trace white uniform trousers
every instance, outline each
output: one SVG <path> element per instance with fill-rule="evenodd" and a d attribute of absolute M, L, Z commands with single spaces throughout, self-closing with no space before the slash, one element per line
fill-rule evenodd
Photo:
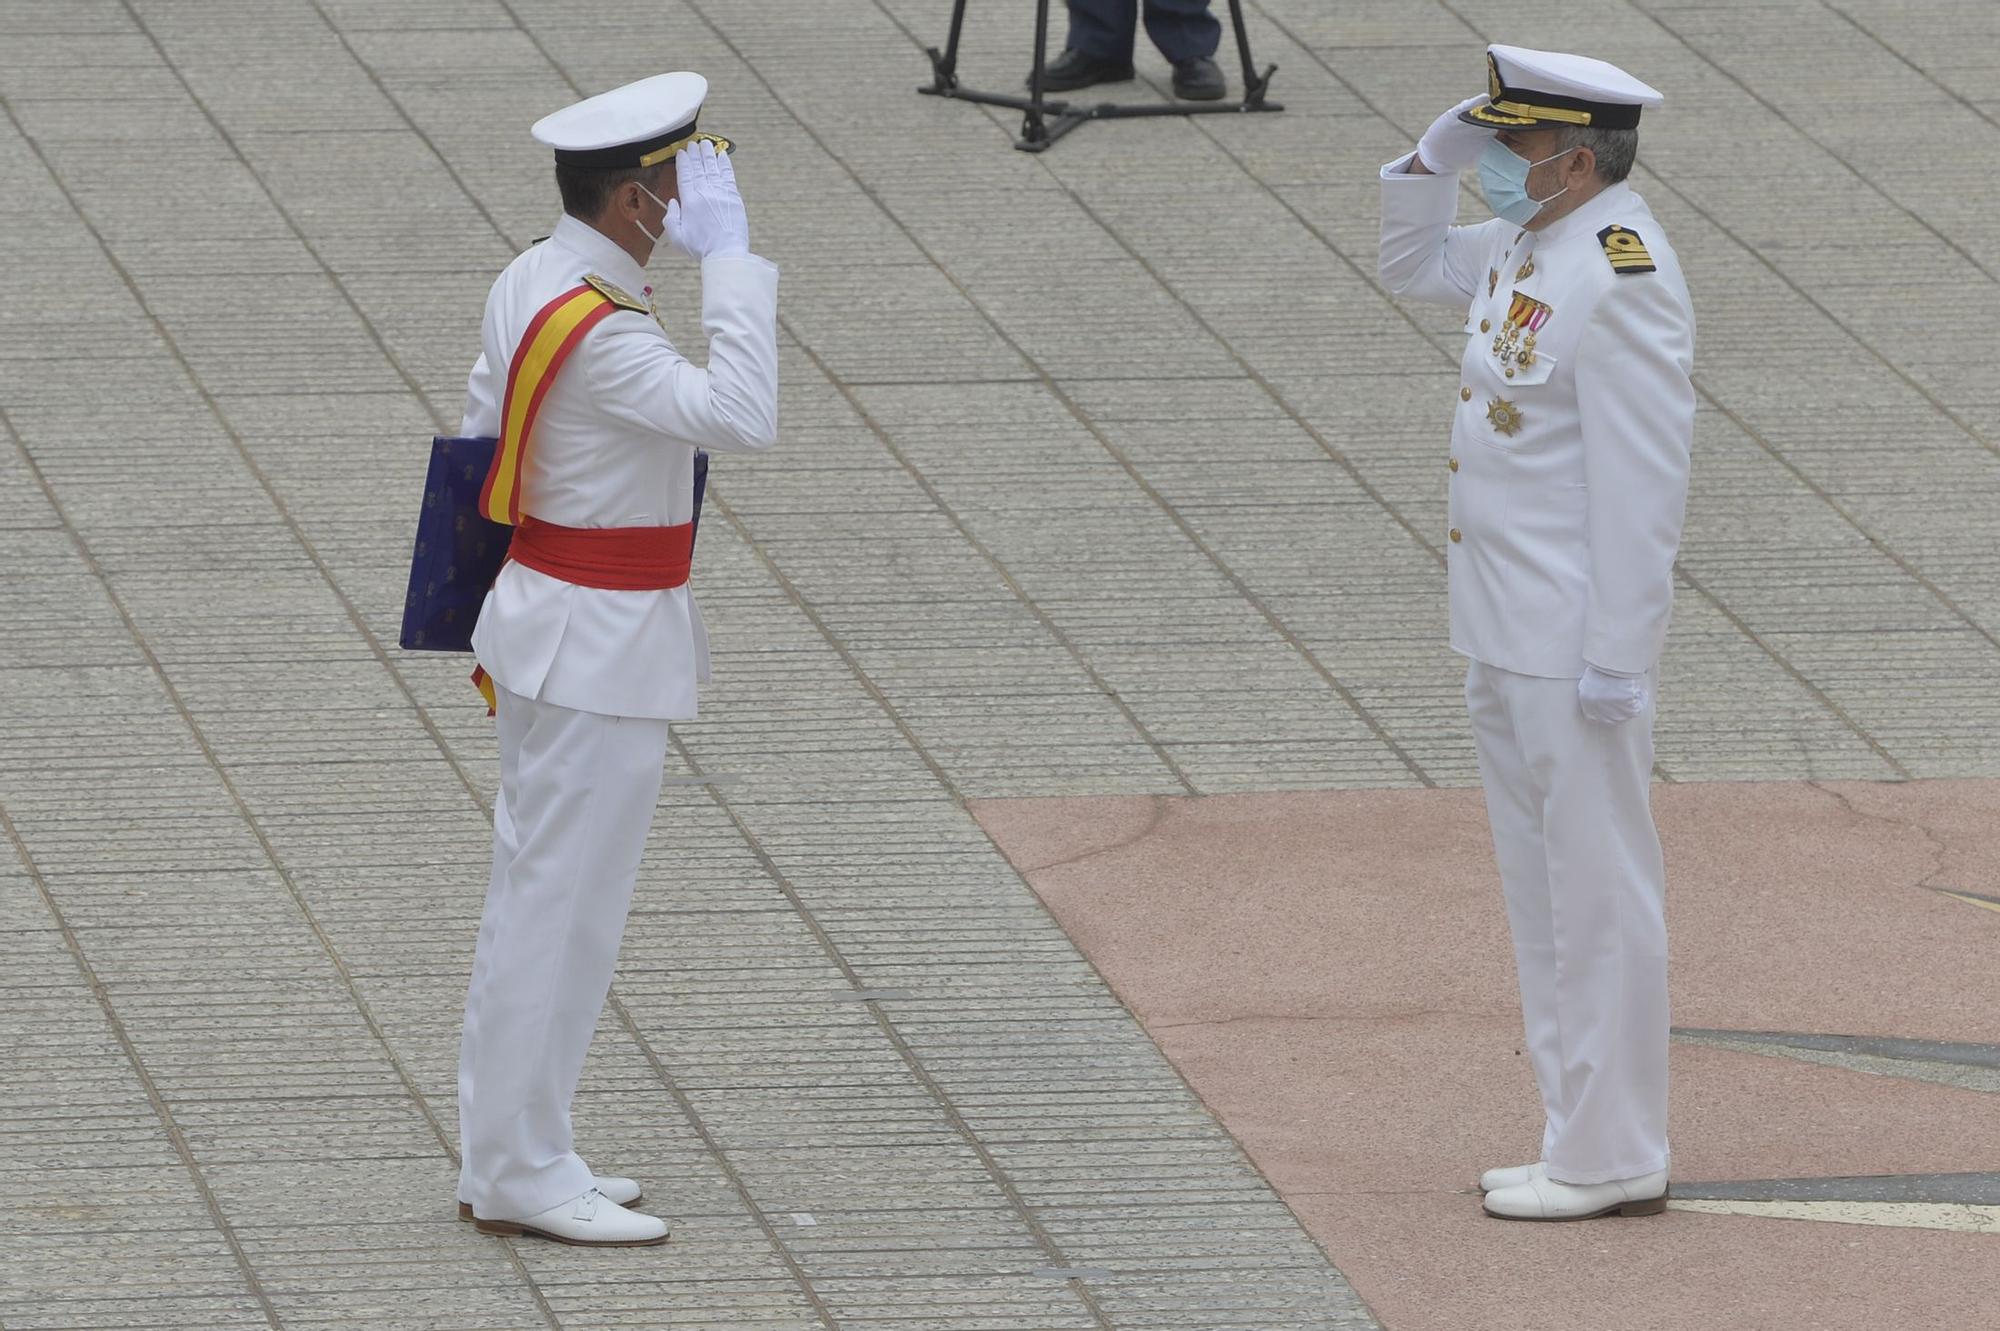
<path fill-rule="evenodd" d="M 609 990 L 643 849 L 661 787 L 669 730 L 667 721 L 583 712 L 526 698 L 502 688 L 496 690 L 501 779 L 494 820 L 493 865 L 466 1004 L 460 1064 L 459 1111 L 462 1166 L 458 1197 L 485 1219 L 522 1219 L 582 1194 L 592 1186 L 592 1171 L 573 1149 L 570 1108 L 585 1056 Z"/>
<path fill-rule="evenodd" d="M 1552 1179 L 1581 1185 L 1639 1176 L 1667 1167 L 1668 1014 L 1664 863 L 1649 804 L 1653 708 L 1621 725 L 1593 724 L 1580 712 L 1576 679 L 1520 675 L 1474 661 L 1467 674 L 1467 699 L 1517 962 L 1527 1047 L 1546 1112 L 1543 1157 Z"/>

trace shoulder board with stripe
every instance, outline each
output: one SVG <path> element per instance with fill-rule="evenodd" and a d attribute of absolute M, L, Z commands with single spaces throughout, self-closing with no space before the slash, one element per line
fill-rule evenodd
<path fill-rule="evenodd" d="M 1623 226 L 1612 225 L 1599 232 L 1598 237 L 1611 268 L 1619 274 L 1648 273 L 1656 271 L 1656 266 L 1649 253 L 1642 238 L 1635 232 Z"/>
<path fill-rule="evenodd" d="M 584 282 L 621 308 L 643 313 L 650 313 L 648 307 L 640 300 L 599 275 L 593 273 L 584 275 Z"/>

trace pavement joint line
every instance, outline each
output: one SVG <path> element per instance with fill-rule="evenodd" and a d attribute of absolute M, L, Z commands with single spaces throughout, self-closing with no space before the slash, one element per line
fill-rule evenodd
<path fill-rule="evenodd" d="M 370 1004 L 360 994 L 351 971 L 239 789 L 89 545 L 75 525 L 5 408 L 0 406 L 0 427 L 5 429 L 82 561 L 123 623 L 128 634 L 254 839 L 338 978 L 356 1012 L 418 1112 L 454 1165 L 461 1160 L 444 1128 L 388 1038 Z M 195 1176 L 217 1225 L 255 1282 L 255 1275 L 231 1225 L 209 1189 L 194 1156 L 120 1025 L 117 1036 L 128 1049 L 176 1147 Z M 90 970 L 78 943 L 72 948 L 103 1008 L 116 1021 L 109 993 Z M 551 1329 L 562 1331 L 562 1325 L 540 1290 L 529 1280 L 534 1301 Z M 526 1279 L 526 1267 L 511 1241 L 501 1245 L 517 1275 Z M 37 871 L 35 880 L 50 906 L 62 918 L 51 891 Z M 7 830 L 25 860 L 29 851 L 7 816 Z M 21 128 L 5 98 L 0 104 L 19 133 Z M 258 1296 L 277 1327 L 276 1312 L 258 1288 Z M 67 196 L 51 165 L 42 157 L 44 167 Z M 39 159 L 42 149 L 22 133 Z M 79 219 L 97 235 L 78 207 Z M 75 940 L 65 924 L 65 939 Z"/>
<path fill-rule="evenodd" d="M 1872 750 L 1903 780 L 1912 779 L 1909 769 L 1889 752 L 1885 745 L 1785 655 L 1753 628 L 1677 558 L 1674 566 L 1679 577 L 1706 602 Z M 1280 19 L 1266 11 L 1258 0 L 1248 0 L 1249 5 L 1321 70 L 1387 126 L 1408 137 L 1409 131 L 1346 79 L 1312 47 Z M 1291 203 L 1260 181 L 1262 186 L 1317 239 L 1372 288 L 1382 293 L 1378 276 L 1364 271 Z M 1740 428 L 1768 454 L 1790 469 L 1791 464 L 1762 436 L 1711 395 L 1696 378 L 1694 385 L 1698 394 Z M 1456 368 L 1459 363 L 1436 337 L 1406 315 L 1419 334 Z M 1246 174 L 1250 174 L 1234 151 L 1218 140 L 1198 118 L 1195 128 L 1215 142 Z M 1439 4 L 1454 16 L 1476 37 L 1487 40 L 1461 15 L 1440 0 Z M 1675 196 L 1720 229 L 1722 225 L 1674 190 Z M 1655 763 L 1654 775 L 1671 780 L 1663 767 Z M 1389 299 L 1385 291 L 1382 297 L 1400 311 L 1401 303 Z M 1743 242 L 1725 229 L 1731 240 L 1741 246 Z M 1876 540 L 1864 530 L 1862 534 L 1874 544 Z"/>
<path fill-rule="evenodd" d="M 0 802 L 0 825 L 44 906 L 50 912 L 65 945 L 160 1124 L 180 1164 L 186 1170 L 213 1227 L 228 1248 L 251 1296 L 255 1299 L 268 1326 L 278 1331 L 284 1326 L 241 1241 L 210 1186 L 166 1099 L 153 1079 L 114 1006 L 107 988 L 95 971 L 40 868 L 4 804 Z M 20 445 L 10 420 L 6 428 Z"/>
<path fill-rule="evenodd" d="M 447 1133 L 400 1059 L 370 1007 L 354 986 L 352 975 L 196 720 L 80 532 L 74 526 L 10 418 L 0 408 L 0 418 L 43 489 L 62 524 L 194 738 L 347 989 L 357 1011 L 451 1162 L 460 1160 Z M 237 455 L 307 555 L 350 622 L 394 680 L 445 759 L 478 802 L 476 788 L 437 727 L 280 496 L 133 277 L 14 110 L 10 99 L 0 94 L 0 111 L 30 150 L 140 308 L 174 361 L 232 444 Z M 126 0 L 120 0 L 129 20 L 143 33 L 164 67 L 172 71 L 190 101 L 198 107 L 298 238 L 337 285 L 341 285 L 230 138 Z M 510 1239 L 501 1246 L 548 1326 L 561 1331 L 561 1323 Z M 417 402 L 428 403 L 405 373 Z M 356 305 L 356 316 L 369 323 Z"/>
<path fill-rule="evenodd" d="M 7 97 L 0 95 L 0 110 L 29 147 L 136 302 L 175 363 L 231 443 L 237 455 L 322 578 L 352 626 L 391 677 L 430 738 L 469 790 L 477 788 L 437 726 L 312 542 L 206 384 L 200 378 L 160 316 L 154 310 L 134 277 L 121 261 L 36 140 L 29 135 Z M 165 62 L 166 56 L 156 41 L 153 48 Z M 415 399 L 429 407 L 420 393 Z"/>
<path fill-rule="evenodd" d="M 1195 783 L 1114 685 L 1104 678 L 1089 657 L 1021 585 L 1011 569 L 948 502 L 932 480 L 921 471 L 866 406 L 814 347 L 810 346 L 788 318 L 780 314 L 779 323 L 870 430 L 880 444 L 982 558 L 1025 609 L 1033 616 L 1113 705 L 1189 795 L 1199 793 Z M 885 694 L 882 705 L 890 706 Z"/>
<path fill-rule="evenodd" d="M 759 1230 L 827 1331 L 839 1331 L 840 1322 L 813 1283 L 808 1273 L 779 1233 L 775 1222 L 759 1203 L 682 1086 L 641 1029 L 629 1007 L 614 987 L 607 995 L 607 1004 L 645 1059 L 663 1089 L 667 1091 Z M 709 786 L 712 797 L 721 802 L 717 787 Z"/>
<path fill-rule="evenodd" d="M 2000 649 L 2000 635 L 1986 626 L 1912 562 L 1887 543 L 1843 502 L 1826 490 L 1799 465 L 1766 439 L 1764 435 L 1706 389 L 1697 376 L 1695 385 L 1702 398 L 1740 429 L 1807 490 L 1827 506 L 1870 545 L 1934 598 L 1966 627 Z"/>
<path fill-rule="evenodd" d="M 355 50 L 346 33 L 327 13 L 321 0 L 306 0 L 315 14 L 388 105 L 394 109 L 408 130 L 432 153 L 462 195 L 504 244 L 513 245 L 505 229 L 451 161 L 408 113 L 400 100 L 391 93 L 376 70 Z M 442 429 L 446 423 L 434 410 L 432 415 Z M 428 399 L 419 390 L 416 396 L 428 406 Z M 486 269 L 466 269 L 462 271 L 484 274 Z M 357 308 L 356 313 L 368 323 L 367 316 Z"/>
<path fill-rule="evenodd" d="M 1899 49 L 1830 0 L 1820 0 L 1822 7 L 1846 22 L 1889 54 L 1978 118 L 2000 129 L 2000 119 L 1917 64 Z"/>
<path fill-rule="evenodd" d="M 878 1002 L 863 1004 L 881 1033 L 898 1053 L 913 1079 L 927 1092 L 956 1134 L 968 1146 L 1043 1253 L 1057 1264 L 1066 1261 L 1062 1248 L 1043 1223 L 1036 1207 L 1031 1205 L 949 1095 Z M 770 882 L 786 897 L 825 955 L 857 991 L 866 988 L 857 971 L 801 896 L 789 877 L 750 828 L 742 813 L 731 804 L 717 787 L 709 787 L 711 799 L 738 830 Z M 1066 1282 L 1104 1331 L 1115 1331 L 1115 1325 L 1080 1280 Z M 700 764 L 678 734 L 669 736 L 685 763 L 698 772 Z"/>
<path fill-rule="evenodd" d="M 1786 127 L 1833 159 L 1855 179 L 1953 252 L 1963 262 L 1985 277 L 1990 285 L 2000 284 L 2000 277 L 1979 258 L 1928 220 L 1903 203 L 1874 179 L 1860 171 L 1839 152 L 1825 144 L 1737 75 L 1638 0 L 1625 0 L 1629 7 L 1657 26 L 1703 63 L 1727 80 Z M 1823 8 L 1839 13 L 1821 0 Z"/>
<path fill-rule="evenodd" d="M 135 8 L 132 0 L 117 0 L 125 14 L 157 54 L 162 66 L 173 74 L 188 99 L 201 114 L 299 244 L 314 261 L 364 329 L 389 368 L 403 381 L 411 398 L 426 407 L 442 434 L 447 424 L 423 390 L 421 383 L 400 361 L 343 280 L 315 246 L 263 176 L 249 160 L 221 120 L 195 90 L 182 71 L 173 62 L 156 35 Z"/>
<path fill-rule="evenodd" d="M 1906 765 L 1816 682 L 1811 679 L 1745 621 L 1740 614 L 1683 566 L 1679 574 L 1747 639 L 1758 647 L 1855 734 L 1902 780 L 1911 780 L 1913 775 Z"/>
<path fill-rule="evenodd" d="M 1335 693 L 1424 787 L 1438 785 L 1374 715 L 1300 637 L 1200 535 L 1192 523 L 1147 480 L 1123 449 L 1115 445 L 1068 391 L 973 294 L 843 155 L 836 152 L 694 0 L 681 0 L 764 88 L 773 101 L 905 238 L 1003 344 L 1034 370 L 1041 385 L 1126 473 L 1135 486 L 1165 514 L 1186 539 L 1232 587 Z M 876 0 L 876 7 L 888 21 L 915 44 L 914 35 Z M 1114 232 L 1108 233 L 1130 252 L 1130 246 Z M 1179 300 L 1172 288 L 1162 288 Z"/>
<path fill-rule="evenodd" d="M 1744 1043 L 1815 1052 L 1844 1053 L 1891 1060 L 2000 1070 L 2000 1044 L 1937 1040 L 1894 1036 L 1871 1036 L 1837 1033 L 1676 1026 L 1671 1032 L 1675 1038 L 1704 1043 Z"/>
<path fill-rule="evenodd" d="M 362 1018 L 418 1104 L 432 1130 L 450 1153 L 449 1137 L 422 1098 L 365 1001 L 354 987 L 351 973 L 323 929 L 259 821 L 250 810 L 227 767 L 214 749 L 92 548 L 68 516 L 68 512 L 4 407 L 0 407 L 0 422 L 34 476 L 69 540 L 123 623 L 125 629 L 192 736 L 205 761 L 223 785 L 235 811 L 255 837 L 272 870 L 277 873 L 353 999 Z M 0 96 L 0 107 L 102 250 L 198 392 L 204 388 L 131 278 L 35 141 L 27 134 L 7 98 Z M 307 552 L 319 566 L 317 554 L 307 545 Z M 328 584 L 334 582 L 321 565 Z M 223 414 L 213 410 L 219 423 Z M 224 423 L 233 440 L 236 434 Z"/>

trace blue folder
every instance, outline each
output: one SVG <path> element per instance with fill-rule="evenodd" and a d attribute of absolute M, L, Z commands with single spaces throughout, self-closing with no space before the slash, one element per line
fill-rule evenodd
<path fill-rule="evenodd" d="M 512 534 L 510 525 L 490 521 L 479 512 L 479 497 L 498 441 L 490 437 L 438 437 L 434 441 L 418 522 L 399 643 L 404 649 L 461 652 L 471 651 L 471 637 L 483 600 L 505 561 Z M 694 463 L 693 512 L 697 533 L 708 469 L 708 453 L 697 450 Z"/>

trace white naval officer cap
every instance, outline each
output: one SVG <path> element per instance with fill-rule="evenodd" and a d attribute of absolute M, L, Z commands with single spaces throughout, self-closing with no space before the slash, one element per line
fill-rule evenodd
<path fill-rule="evenodd" d="M 1500 45 L 1488 47 L 1489 101 L 1461 113 L 1463 121 L 1489 128 L 1541 128 L 1565 125 L 1604 129 L 1636 129 L 1643 108 L 1661 105 L 1663 94 L 1613 64 L 1585 56 Z"/>
<path fill-rule="evenodd" d="M 535 140 L 554 149 L 556 163 L 603 171 L 648 167 L 670 160 L 679 149 L 695 142 L 712 142 L 718 152 L 732 152 L 734 145 L 730 139 L 697 130 L 698 115 L 710 85 L 699 73 L 680 71 L 651 76 L 577 102 L 538 120 L 530 130 Z"/>

